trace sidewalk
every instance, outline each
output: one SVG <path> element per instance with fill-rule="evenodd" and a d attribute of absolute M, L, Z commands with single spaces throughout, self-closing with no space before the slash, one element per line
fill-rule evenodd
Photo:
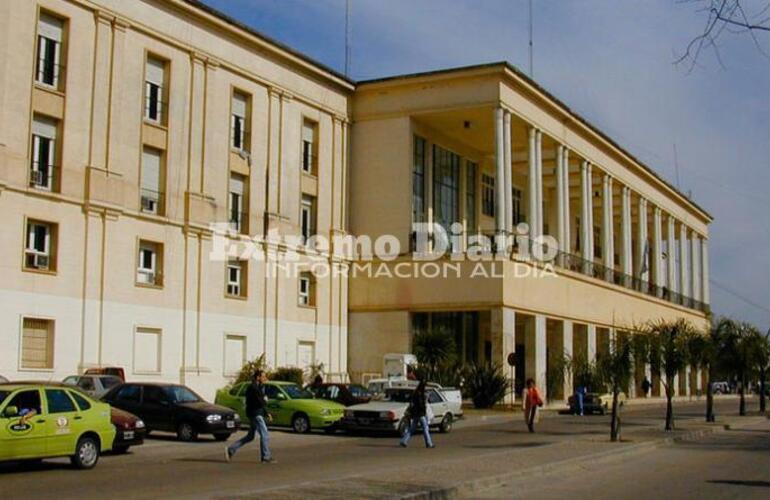
<path fill-rule="evenodd" d="M 676 431 L 667 433 L 662 430 L 663 422 L 660 418 L 627 416 L 623 421 L 623 443 L 610 443 L 607 419 L 566 416 L 543 419 L 535 435 L 521 430 L 520 415 L 509 412 L 485 411 L 474 415 L 474 419 L 485 418 L 511 422 L 510 428 L 490 425 L 489 432 L 500 433 L 499 444 L 479 446 L 479 453 L 471 458 L 432 460 L 428 450 L 408 449 L 399 465 L 381 469 L 374 473 L 368 473 L 326 481 L 300 484 L 287 488 L 257 491 L 237 498 L 335 498 L 351 496 L 359 498 L 453 498 L 500 485 L 517 478 L 535 476 L 548 472 L 577 467 L 589 460 L 594 463 L 645 452 L 677 441 L 695 439 L 710 433 L 754 425 L 766 421 L 766 417 L 726 417 L 713 424 L 704 423 L 701 412 L 682 412 L 676 422 Z"/>

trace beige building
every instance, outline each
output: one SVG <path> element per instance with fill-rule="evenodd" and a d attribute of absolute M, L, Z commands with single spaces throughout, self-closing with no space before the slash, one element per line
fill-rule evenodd
<path fill-rule="evenodd" d="M 287 246 L 260 244 L 263 261 L 211 261 L 213 222 L 228 222 L 237 238 L 262 237 L 268 230 L 297 235 L 341 233 L 345 230 L 345 202 L 349 99 L 353 83 L 195 3 L 179 0 L 138 2 L 119 0 L 12 0 L 0 2 L 0 179 L 0 211 L 3 219 L 0 274 L 1 373 L 7 377 L 58 379 L 94 366 L 121 365 L 131 379 L 183 381 L 209 397 L 247 360 L 264 353 L 270 366 L 302 366 L 322 362 L 326 371 L 338 374 L 347 372 L 347 282 L 339 278 L 268 274 L 265 259 L 287 251 Z M 313 255 L 337 267 L 346 262 L 329 254 Z M 303 259 L 314 252 L 300 248 Z"/>
<path fill-rule="evenodd" d="M 429 222 L 457 235 L 440 263 L 459 263 L 461 272 L 450 272 L 448 278 L 432 278 L 436 271 L 398 275 L 398 265 L 407 270 L 415 257 L 407 251 L 387 264 L 395 272 L 351 278 L 349 309 L 349 368 L 354 378 L 379 372 L 382 353 L 410 351 L 414 331 L 439 328 L 454 334 L 463 361 L 506 363 L 509 353 L 515 353 L 517 386 L 531 376 L 543 391 L 551 385 L 555 401 L 571 394 L 571 379 L 559 388 L 547 383 L 549 370 L 564 355 L 594 359 L 598 351 L 610 348 L 612 335 L 622 334 L 651 319 L 685 318 L 700 326 L 706 324 L 709 299 L 707 246 L 709 215 L 575 113 L 509 65 L 501 63 L 359 82 L 354 96 L 351 165 L 351 231 L 355 234 L 395 234 L 405 249 L 413 245 L 413 222 Z M 514 234 L 526 230 L 523 241 L 543 242 L 542 235 L 554 236 L 559 253 L 549 268 L 537 260 L 514 255 L 484 264 L 489 272 L 478 273 L 478 265 L 463 258 L 473 246 L 475 234 Z M 681 391 L 696 391 L 701 383 L 695 376 L 680 376 Z M 637 384 L 643 381 L 645 366 L 637 367 Z M 648 373 L 657 395 L 656 374 Z"/>
<path fill-rule="evenodd" d="M 545 390 L 548 370 L 562 353 L 593 357 L 611 344 L 610 339 L 649 319 L 682 317 L 704 325 L 708 310 L 708 226 L 711 216 L 513 67 L 497 64 L 355 83 L 192 0 L 10 0 L 0 3 L 0 170 L 0 272 L 1 374 L 11 378 L 60 378 L 93 367 L 122 365 L 131 379 L 182 381 L 209 397 L 246 361 L 264 353 L 270 367 L 322 364 L 330 378 L 362 380 L 381 371 L 383 353 L 410 351 L 415 330 L 445 327 L 456 339 L 464 360 L 502 363 L 510 352 L 517 356 L 516 380 L 532 376 Z M 396 259 L 377 263 L 393 269 L 416 262 L 411 252 L 414 222 L 428 222 L 455 232 L 450 255 L 435 262 L 454 262 L 463 272 L 440 280 L 429 276 L 343 275 L 357 263 L 335 245 L 329 250 L 305 244 L 310 236 L 394 236 L 402 246 Z M 515 255 L 482 264 L 486 275 L 473 275 L 476 264 L 463 258 L 472 250 L 474 234 L 515 234 L 526 221 L 528 238 L 555 236 L 560 254 L 548 265 Z M 215 222 L 229 227 L 228 242 L 255 245 L 257 259 L 213 259 L 218 240 Z M 322 262 L 335 272 L 272 273 L 271 261 L 296 252 L 301 263 Z M 682 391 L 693 391 L 701 385 L 694 375 L 679 377 Z M 297 244 L 265 240 L 267 235 L 294 236 Z M 552 396 L 563 398 L 571 391 L 569 381 Z"/>

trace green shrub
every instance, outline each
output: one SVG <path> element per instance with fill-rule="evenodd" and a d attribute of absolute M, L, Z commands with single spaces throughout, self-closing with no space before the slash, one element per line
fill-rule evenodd
<path fill-rule="evenodd" d="M 503 399 L 506 395 L 510 386 L 510 382 L 504 375 L 500 366 L 495 364 L 474 364 L 469 367 L 465 386 L 467 394 L 471 397 L 473 403 L 476 408 L 489 408 L 493 406 Z"/>
<path fill-rule="evenodd" d="M 268 379 L 276 381 L 292 382 L 302 387 L 304 380 L 304 373 L 301 368 L 293 367 L 277 367 L 275 370 L 268 374 Z"/>
<path fill-rule="evenodd" d="M 233 384 L 238 384 L 244 382 L 250 382 L 253 380 L 254 374 L 257 370 L 266 370 L 265 361 L 265 357 L 264 353 L 257 358 L 251 361 L 247 361 L 240 370 Z"/>

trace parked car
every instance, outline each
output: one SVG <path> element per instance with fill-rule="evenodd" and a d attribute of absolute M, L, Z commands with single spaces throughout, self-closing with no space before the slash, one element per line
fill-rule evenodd
<path fill-rule="evenodd" d="M 90 469 L 96 465 L 102 452 L 112 450 L 116 431 L 110 420 L 110 408 L 108 404 L 93 400 L 75 389 L 49 384 L 18 384 L 0 384 L 0 460 L 40 459 L 58 457 L 69 457 L 72 464 L 79 469 Z"/>
<path fill-rule="evenodd" d="M 356 405 L 346 408 L 341 424 L 344 429 L 349 430 L 392 431 L 403 432 L 404 427 L 409 424 L 404 417 L 415 388 L 407 387 L 385 389 L 382 399 L 372 401 L 368 403 Z M 458 401 L 459 391 L 432 386 L 427 388 L 427 396 L 433 415 L 430 426 L 436 427 L 442 432 L 450 432 L 454 421 L 462 415 L 461 401 Z"/>
<path fill-rule="evenodd" d="M 133 414 L 115 407 L 111 407 L 111 421 L 116 430 L 116 435 L 113 444 L 113 452 L 122 454 L 127 452 L 130 447 L 142 445 L 146 434 L 145 424 L 140 418 Z"/>
<path fill-rule="evenodd" d="M 266 382 L 264 391 L 268 401 L 267 408 L 273 417 L 272 426 L 278 426 L 291 427 L 296 433 L 305 433 L 315 429 L 323 429 L 330 432 L 335 430 L 337 424 L 343 415 L 344 407 L 340 404 L 322 399 L 315 399 L 310 391 L 304 390 L 294 383 L 275 381 Z M 216 395 L 216 403 L 235 410 L 240 414 L 243 421 L 248 421 L 245 414 L 245 393 L 249 383 L 240 383 L 228 388 L 220 389 Z"/>
<path fill-rule="evenodd" d="M 372 396 L 366 388 L 359 384 L 331 383 L 324 383 L 314 387 L 308 386 L 305 390 L 310 390 L 316 398 L 334 401 L 345 406 L 367 403 L 372 399 Z"/>
<path fill-rule="evenodd" d="M 127 383 L 112 388 L 101 399 L 120 409 L 136 415 L 144 421 L 147 435 L 153 431 L 175 432 L 180 441 L 195 441 L 199 434 L 212 434 L 217 440 L 224 441 L 240 427 L 240 418 L 235 412 L 227 408 L 206 402 L 195 392 L 183 385 L 158 383 Z"/>
<path fill-rule="evenodd" d="M 611 393 L 602 394 L 590 392 L 584 395 L 583 404 L 583 408 L 584 414 L 598 413 L 602 416 L 612 410 L 611 409 L 612 401 L 613 397 Z M 568 399 L 569 408 L 571 413 L 576 414 L 578 413 L 577 407 L 574 395 L 570 395 Z M 626 395 L 621 392 L 618 397 L 620 403 L 624 403 L 626 400 Z"/>
<path fill-rule="evenodd" d="M 729 383 L 725 381 L 718 381 L 712 383 L 712 390 L 713 394 L 727 394 L 731 393 L 731 388 Z"/>
<path fill-rule="evenodd" d="M 102 367 L 98 368 L 90 368 L 85 371 L 83 375 L 109 375 L 117 377 L 122 381 L 125 381 L 125 373 L 123 367 Z"/>
<path fill-rule="evenodd" d="M 119 377 L 111 375 L 83 375 L 81 376 L 72 376 L 66 377 L 63 381 L 64 384 L 76 386 L 91 397 L 98 399 L 113 387 L 118 385 L 123 382 Z"/>
<path fill-rule="evenodd" d="M 8 383 L 9 381 L 8 379 L 1 375 L 0 376 L 0 383 Z"/>

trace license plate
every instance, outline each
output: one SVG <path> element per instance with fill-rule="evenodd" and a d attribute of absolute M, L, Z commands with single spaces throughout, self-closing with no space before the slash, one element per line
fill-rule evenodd
<path fill-rule="evenodd" d="M 134 431 L 124 431 L 123 436 L 125 440 L 129 440 L 133 439 L 135 435 Z"/>
<path fill-rule="evenodd" d="M 234 428 L 235 426 L 235 422 L 233 421 L 227 421 L 226 423 L 226 427 L 229 428 Z"/>

